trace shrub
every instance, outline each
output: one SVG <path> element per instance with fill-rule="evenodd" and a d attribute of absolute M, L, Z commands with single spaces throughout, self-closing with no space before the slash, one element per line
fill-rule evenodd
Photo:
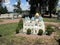
<path fill-rule="evenodd" d="M 3 36 L 1 35 L 0 35 L 1 38 Z"/>
<path fill-rule="evenodd" d="M 23 28 L 23 20 L 21 18 L 18 24 L 18 28 L 21 29 Z"/>
<path fill-rule="evenodd" d="M 23 27 L 23 20 L 21 18 L 18 24 L 18 26 L 16 30 L 16 34 L 20 33 L 19 32 L 19 29 L 20 31 Z"/>
<path fill-rule="evenodd" d="M 20 33 L 19 32 L 19 28 L 16 29 L 16 34 Z"/>
<path fill-rule="evenodd" d="M 28 29 L 27 32 L 27 34 L 31 34 L 31 29 Z"/>
<path fill-rule="evenodd" d="M 43 34 L 43 30 L 41 28 L 38 33 L 38 35 L 42 35 Z"/>
<path fill-rule="evenodd" d="M 52 26 L 47 26 L 47 30 L 45 31 L 47 31 L 47 35 L 51 35 L 52 33 L 53 31 L 54 33 L 54 28 L 53 30 Z"/>

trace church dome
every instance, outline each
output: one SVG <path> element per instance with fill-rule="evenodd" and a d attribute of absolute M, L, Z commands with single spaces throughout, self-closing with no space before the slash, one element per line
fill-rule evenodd
<path fill-rule="evenodd" d="M 30 20 L 30 18 L 29 17 L 25 17 L 25 20 Z"/>
<path fill-rule="evenodd" d="M 39 17 L 39 13 L 36 13 L 35 16 L 38 17 Z"/>
<path fill-rule="evenodd" d="M 39 21 L 43 21 L 43 19 L 40 15 L 39 17 Z"/>
<path fill-rule="evenodd" d="M 35 20 L 34 16 L 33 18 L 32 16 L 31 20 Z"/>

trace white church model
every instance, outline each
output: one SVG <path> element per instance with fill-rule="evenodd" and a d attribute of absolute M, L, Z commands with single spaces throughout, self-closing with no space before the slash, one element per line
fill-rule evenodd
<path fill-rule="evenodd" d="M 39 29 L 42 29 L 44 34 L 45 30 L 45 26 L 43 20 L 43 19 L 40 14 L 39 16 L 39 13 L 36 13 L 35 17 L 33 17 L 30 19 L 29 17 L 25 17 L 25 19 L 23 21 L 23 32 L 26 33 L 27 33 L 27 30 L 30 29 L 31 29 L 31 34 L 38 34 Z"/>

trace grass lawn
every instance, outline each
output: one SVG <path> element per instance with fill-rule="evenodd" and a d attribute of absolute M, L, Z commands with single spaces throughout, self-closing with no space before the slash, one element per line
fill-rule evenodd
<path fill-rule="evenodd" d="M 44 21 L 47 22 L 55 22 L 60 23 L 60 20 L 58 20 L 55 18 L 44 18 Z"/>
<path fill-rule="evenodd" d="M 18 23 L 13 23 L 9 24 L 4 24 L 0 25 L 0 35 L 5 36 L 6 36 L 10 35 L 14 33 L 17 27 Z"/>

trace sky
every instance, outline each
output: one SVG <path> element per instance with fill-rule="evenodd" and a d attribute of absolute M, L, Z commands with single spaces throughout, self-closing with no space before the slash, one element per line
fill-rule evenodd
<path fill-rule="evenodd" d="M 5 3 L 3 3 L 3 6 L 6 6 L 9 12 L 13 11 L 14 7 L 12 6 L 15 4 L 17 4 L 16 0 L 5 0 Z M 23 11 L 24 10 L 29 10 L 29 6 L 30 7 L 27 1 L 26 3 L 26 0 L 21 0 L 21 5 L 20 5 Z M 58 5 L 60 5 L 60 0 L 59 1 Z"/>
<path fill-rule="evenodd" d="M 5 0 L 5 3 L 3 3 L 3 6 L 6 6 L 9 12 L 13 11 L 14 7 L 13 5 L 18 3 L 17 2 L 16 0 Z M 20 5 L 23 11 L 24 10 L 29 10 L 29 6 L 28 2 L 25 1 L 27 0 L 21 0 L 21 5 Z"/>

